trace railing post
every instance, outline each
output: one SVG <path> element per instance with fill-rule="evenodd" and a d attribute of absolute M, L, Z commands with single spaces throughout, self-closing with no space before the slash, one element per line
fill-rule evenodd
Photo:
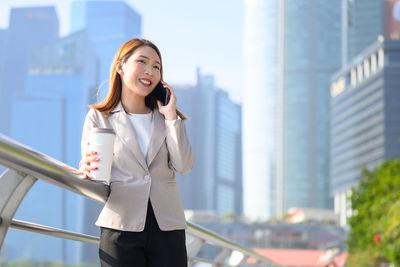
<path fill-rule="evenodd" d="M 205 241 L 200 239 L 193 236 L 187 236 L 187 242 L 186 246 L 187 248 L 187 252 L 188 258 L 192 258 L 196 257 L 201 248 L 205 242 Z"/>
<path fill-rule="evenodd" d="M 24 198 L 26 194 L 37 180 L 37 179 L 29 175 L 23 174 L 11 169 L 7 169 L 0 177 L 0 216 L 1 220 L 0 227 L 0 250 L 1 250 L 4 240 L 13 217 L 21 202 Z"/>
<path fill-rule="evenodd" d="M 214 267 L 220 266 L 224 266 L 225 261 L 230 254 L 231 254 L 231 250 L 226 248 L 222 250 L 216 257 L 214 261 L 215 263 Z"/>

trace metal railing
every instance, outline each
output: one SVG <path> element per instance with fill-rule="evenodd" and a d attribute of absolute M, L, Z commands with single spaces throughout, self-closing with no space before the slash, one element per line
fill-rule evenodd
<path fill-rule="evenodd" d="M 57 186 L 103 203 L 107 200 L 109 193 L 109 186 L 105 184 L 81 179 L 82 177 L 74 173 L 76 169 L 45 155 L 35 151 L 8 138 L 0 135 L 0 164 L 9 168 L 0 176 L 0 249 L 1 249 L 9 227 L 21 230 L 72 240 L 96 244 L 100 242 L 98 237 L 68 231 L 38 224 L 18 220 L 13 218 L 20 204 L 29 190 L 38 179 L 40 179 Z M 279 266 L 279 265 L 247 248 L 240 245 L 206 229 L 198 225 L 188 222 L 187 237 L 186 241 L 189 265 L 191 266 L 198 262 L 208 263 L 213 266 L 246 266 L 249 258 L 255 259 L 255 265 L 262 266 Z M 199 253 L 202 247 L 207 244 L 220 248 L 220 252 L 214 259 L 208 259 L 199 257 Z"/>

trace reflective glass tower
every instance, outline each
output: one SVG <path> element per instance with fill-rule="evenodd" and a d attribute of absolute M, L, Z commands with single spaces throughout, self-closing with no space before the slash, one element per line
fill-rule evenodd
<path fill-rule="evenodd" d="M 29 50 L 36 47 L 54 40 L 58 38 L 58 32 L 59 24 L 57 15 L 54 7 L 31 7 L 27 8 L 12 8 L 10 12 L 9 26 L 7 30 L 6 37 L 3 44 L 4 48 L 4 52 L 3 57 L 0 53 L 0 115 L 0 132 L 9 135 L 11 130 L 12 106 L 13 98 L 25 89 L 28 66 L 28 56 Z"/>
<path fill-rule="evenodd" d="M 210 75 L 203 75 L 198 71 L 196 86 L 188 87 L 174 87 L 179 101 L 179 106 L 190 119 L 186 124 L 188 134 L 196 160 L 193 170 L 183 176 L 177 174 L 177 180 L 179 185 L 184 208 L 196 211 L 213 211 L 217 217 L 241 215 L 242 209 L 241 133 L 241 106 L 232 101 L 227 93 L 216 87 L 214 76 Z"/>
<path fill-rule="evenodd" d="M 109 71 L 112 60 L 119 47 L 125 42 L 133 38 L 141 37 L 141 15 L 124 1 L 73 1 L 71 8 L 71 32 L 84 29 L 88 32 L 99 59 L 99 80 L 103 82 L 109 79 Z"/>
<path fill-rule="evenodd" d="M 342 0 L 342 7 L 345 13 L 342 25 L 342 36 L 347 37 L 342 44 L 345 61 L 343 61 L 342 68 L 332 76 L 331 95 L 331 184 L 335 211 L 339 216 L 341 226 L 347 226 L 347 216 L 351 216 L 351 207 L 348 198 L 352 187 L 357 185 L 362 176 L 361 171 L 364 167 L 371 170 L 384 160 L 400 157 L 400 136 L 398 115 L 399 111 L 400 96 L 398 88 L 400 44 L 400 0 L 374 1 L 355 0 L 349 1 Z"/>
<path fill-rule="evenodd" d="M 277 157 L 276 153 L 277 143 L 277 110 L 278 76 L 278 1 L 245 0 L 244 68 L 244 86 L 242 107 L 243 155 L 243 176 L 244 214 L 254 219 L 266 219 L 274 215 L 276 211 L 276 165 Z"/>
<path fill-rule="evenodd" d="M 342 1 L 343 8 L 345 12 L 344 15 L 346 22 L 345 32 L 347 40 L 347 59 L 350 60 L 353 58 L 363 50 L 377 40 L 377 36 L 382 33 L 384 22 L 382 18 L 384 3 L 386 1 L 368 0 L 348 0 Z"/>
<path fill-rule="evenodd" d="M 330 96 L 329 92 L 330 84 L 330 77 L 340 66 L 340 42 L 341 8 L 339 0 L 331 1 L 306 1 L 286 0 L 284 4 L 284 53 L 283 66 L 279 69 L 283 72 L 282 97 L 282 102 L 279 111 L 282 116 L 282 143 L 278 150 L 282 150 L 282 156 L 279 166 L 284 171 L 278 179 L 282 179 L 283 189 L 283 212 L 292 207 L 328 209 L 333 207 L 333 200 L 330 194 L 329 181 L 329 122 L 330 118 L 329 107 Z"/>
<path fill-rule="evenodd" d="M 328 209 L 332 207 L 332 200 L 329 194 L 329 82 L 330 76 L 340 65 L 340 39 L 341 11 L 340 1 L 300 1 L 296 0 L 270 1 L 246 0 L 244 63 L 245 61 L 245 87 L 243 101 L 243 134 L 244 204 L 245 214 L 254 219 L 267 219 L 276 215 L 281 215 L 289 208 L 296 207 Z"/>
<path fill-rule="evenodd" d="M 50 156 L 71 166 L 77 167 L 80 160 L 80 137 L 88 103 L 97 83 L 96 56 L 85 32 L 77 32 L 71 35 L 34 49 L 29 53 L 26 86 L 25 90 L 16 95 L 13 105 L 12 130 L 12 138 L 21 143 Z M 16 218 L 32 222 L 69 230 L 82 232 L 81 226 L 82 204 L 79 197 L 75 194 L 64 190 L 39 180 L 32 188 L 17 211 Z M 15 230 L 8 233 L 4 249 L 4 257 L 9 259 L 18 258 L 25 258 L 37 260 L 51 260 L 68 263 L 80 262 L 79 255 L 79 243 Z"/>

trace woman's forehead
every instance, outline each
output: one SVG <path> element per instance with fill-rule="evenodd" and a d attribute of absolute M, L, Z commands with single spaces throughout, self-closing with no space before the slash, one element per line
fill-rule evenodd
<path fill-rule="evenodd" d="M 137 57 L 143 57 L 151 59 L 149 60 L 154 60 L 160 62 L 160 58 L 155 50 L 151 47 L 146 45 L 147 46 L 142 46 L 136 49 L 135 50 L 132 55 L 132 56 Z"/>

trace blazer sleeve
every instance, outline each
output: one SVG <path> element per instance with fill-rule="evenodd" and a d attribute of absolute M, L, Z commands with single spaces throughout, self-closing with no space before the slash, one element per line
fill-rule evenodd
<path fill-rule="evenodd" d="M 169 153 L 169 165 L 177 172 L 183 174 L 189 172 L 193 167 L 195 159 L 187 136 L 185 125 L 183 120 L 179 119 L 175 120 L 165 120 L 167 136 L 166 134 L 166 142 Z"/>
<path fill-rule="evenodd" d="M 90 109 L 86 116 L 84 123 L 83 128 L 81 143 L 81 156 L 82 158 L 85 156 L 89 149 L 89 137 L 90 133 L 93 128 L 98 128 L 97 124 L 95 120 L 95 113 L 93 109 Z"/>

